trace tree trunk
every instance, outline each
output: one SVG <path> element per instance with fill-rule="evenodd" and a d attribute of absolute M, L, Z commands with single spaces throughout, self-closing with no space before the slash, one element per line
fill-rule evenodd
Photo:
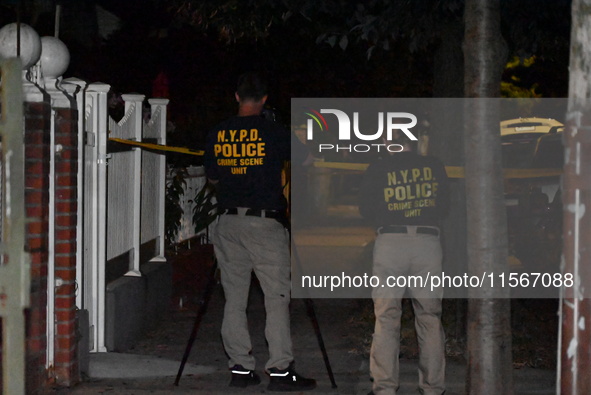
<path fill-rule="evenodd" d="M 498 97 L 500 93 L 500 80 L 506 57 L 506 52 L 500 32 L 499 0 L 467 0 L 465 11 L 465 34 L 464 49 L 465 71 L 465 95 L 475 99 L 467 101 L 465 140 L 465 169 L 468 234 L 467 240 L 469 274 L 480 276 L 484 273 L 497 273 L 507 268 L 507 226 L 503 195 L 503 184 L 499 122 L 499 110 L 493 102 L 476 98 Z M 497 288 L 470 289 L 470 298 L 468 302 L 468 360 L 467 393 L 480 395 L 513 394 L 510 313 L 510 302 L 508 290 Z"/>
<path fill-rule="evenodd" d="M 464 61 L 462 49 L 463 33 L 463 25 L 459 19 L 453 18 L 443 24 L 440 33 L 441 39 L 434 55 L 434 77 L 433 98 L 460 98 L 464 96 Z M 461 275 L 467 271 L 466 240 L 466 209 L 465 180 L 460 178 L 450 180 L 450 210 L 442 225 L 444 235 L 442 239 L 444 255 L 443 267 L 446 272 L 455 275 Z M 432 124 L 429 135 L 430 153 L 442 160 L 446 166 L 464 166 L 463 148 L 464 142 L 462 130 L 450 125 L 458 125 L 457 102 L 452 100 L 441 104 L 450 108 L 436 112 L 437 118 L 431 120 Z M 467 306 L 466 299 L 455 299 L 455 332 L 454 336 L 460 346 L 464 346 L 466 338 L 466 316 Z"/>
<path fill-rule="evenodd" d="M 564 244 L 563 248 L 564 264 L 563 274 L 574 274 L 574 287 L 563 288 L 563 294 L 560 305 L 561 333 L 559 337 L 559 347 L 561 354 L 558 363 L 558 378 L 557 392 L 564 394 L 591 394 L 591 343 L 589 333 L 591 326 L 591 304 L 589 298 L 591 294 L 591 251 L 588 247 L 591 236 L 591 216 L 585 213 L 591 205 L 591 141 L 588 136 L 591 123 L 591 40 L 588 33 L 591 25 L 591 0 L 572 0 L 572 17 L 568 112 L 567 117 L 567 128 L 564 137 L 566 151 L 563 184 L 564 223 L 563 232 Z"/>

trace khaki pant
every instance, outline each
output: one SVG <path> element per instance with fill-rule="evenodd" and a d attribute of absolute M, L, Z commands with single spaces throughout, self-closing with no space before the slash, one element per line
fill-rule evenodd
<path fill-rule="evenodd" d="M 424 394 L 442 394 L 445 390 L 445 347 L 444 334 L 441 322 L 441 306 L 442 292 L 440 288 L 432 293 L 428 287 L 410 286 L 404 288 L 380 287 L 373 289 L 374 308 L 376 319 L 370 357 L 370 372 L 373 379 L 373 393 L 378 394 L 395 394 L 399 386 L 399 360 L 401 304 L 406 288 L 412 298 L 419 349 L 419 391 Z M 384 284 L 388 276 L 413 276 L 441 275 L 442 253 L 438 236 L 415 233 L 416 227 L 408 227 L 409 234 L 382 234 L 377 237 L 374 248 L 373 275 L 380 277 L 380 284 Z"/>
<path fill-rule="evenodd" d="M 222 215 L 218 223 L 213 242 L 221 274 L 221 280 L 226 300 L 221 333 L 225 349 L 230 358 L 229 367 L 238 364 L 249 370 L 255 370 L 255 359 L 251 353 L 252 347 L 248 327 L 246 310 L 252 271 L 256 274 L 264 294 L 266 314 L 265 334 L 269 349 L 269 359 L 266 364 L 265 369 L 273 368 L 286 369 L 293 359 L 290 329 L 289 307 L 290 299 L 290 271 L 289 236 L 287 230 L 274 219 L 240 215 Z"/>

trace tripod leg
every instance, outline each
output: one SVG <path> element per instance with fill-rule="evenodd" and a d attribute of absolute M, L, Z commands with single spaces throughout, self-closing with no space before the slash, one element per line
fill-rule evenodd
<path fill-rule="evenodd" d="M 319 324 L 316 315 L 313 300 L 309 298 L 305 298 L 305 303 L 307 308 L 307 312 L 312 322 L 315 332 L 323 357 L 324 362 L 331 382 L 332 388 L 337 388 L 337 386 L 331 366 L 325 346 Z M 292 240 L 292 251 L 296 264 L 301 268 L 301 263 L 297 249 L 295 244 Z"/>
<path fill-rule="evenodd" d="M 207 309 L 215 283 L 215 274 L 217 267 L 217 262 L 214 256 L 214 261 L 210 272 L 208 282 L 204 291 L 203 302 L 200 307 L 194 322 L 193 328 L 186 347 L 176 378 L 174 385 L 178 386 L 185 365 L 188 359 L 202 319 Z"/>
<path fill-rule="evenodd" d="M 309 299 L 305 299 L 308 314 L 312 321 L 317 338 L 323 357 L 324 362 L 330 379 L 332 388 L 337 388 L 337 386 L 331 366 L 325 346 L 316 315 L 313 300 L 308 298 Z"/>

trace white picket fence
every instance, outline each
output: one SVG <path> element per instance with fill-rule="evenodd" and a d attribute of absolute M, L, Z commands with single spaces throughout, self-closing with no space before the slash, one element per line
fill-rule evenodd
<path fill-rule="evenodd" d="M 165 198 L 167 177 L 166 160 L 164 153 L 129 146 L 109 151 L 109 138 L 115 138 L 166 145 L 166 125 L 167 99 L 148 99 L 151 116 L 146 123 L 143 118 L 144 96 L 135 94 L 121 95 L 125 105 L 125 115 L 117 122 L 108 116 L 108 94 L 111 86 L 100 83 L 86 84 L 83 80 L 69 79 L 65 83 L 79 86 L 76 95 L 79 112 L 79 151 L 83 152 L 84 162 L 79 173 L 79 195 L 84 203 L 79 205 L 79 239 L 77 278 L 80 287 L 77 297 L 78 308 L 88 310 L 90 330 L 90 352 L 106 352 L 105 341 L 105 268 L 110 260 L 123 256 L 130 258 L 126 276 L 141 276 L 140 265 L 140 247 L 151 243 L 156 246 L 149 261 L 165 261 Z M 192 220 L 195 196 L 205 185 L 206 179 L 203 167 L 190 167 L 180 204 L 184 212 L 176 243 L 196 237 Z M 208 231 L 199 232 L 211 236 L 211 225 Z"/>
<path fill-rule="evenodd" d="M 166 113 L 167 99 L 148 99 L 152 114 L 148 123 L 143 120 L 143 95 L 131 94 L 122 96 L 125 103 L 125 115 L 118 123 L 108 116 L 107 97 L 111 86 L 100 83 L 88 84 L 79 80 L 69 80 L 65 82 L 81 86 L 76 96 L 80 115 L 79 125 L 81 138 L 79 144 L 84 153 L 84 164 L 81 170 L 78 196 L 84 198 L 79 217 L 81 248 L 79 252 L 78 282 L 80 289 L 77 300 L 78 308 L 89 310 L 90 330 L 90 352 L 105 352 L 105 268 L 108 261 L 126 254 L 129 258 L 128 276 L 140 276 L 140 247 L 150 241 L 156 246 L 149 261 L 165 261 L 164 230 L 164 214 L 166 167 L 165 155 L 157 152 L 149 152 L 133 146 L 108 152 L 109 137 L 161 144 L 166 144 Z"/>

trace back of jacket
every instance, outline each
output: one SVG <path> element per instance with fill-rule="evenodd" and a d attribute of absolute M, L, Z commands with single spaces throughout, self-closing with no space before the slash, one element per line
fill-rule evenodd
<path fill-rule="evenodd" d="M 361 214 L 368 219 L 377 227 L 392 225 L 405 225 L 438 226 L 441 218 L 447 213 L 449 203 L 448 178 L 444 166 L 437 158 L 430 156 L 421 156 L 412 152 L 399 152 L 380 159 L 370 165 L 365 173 L 361 189 L 359 206 Z"/>

